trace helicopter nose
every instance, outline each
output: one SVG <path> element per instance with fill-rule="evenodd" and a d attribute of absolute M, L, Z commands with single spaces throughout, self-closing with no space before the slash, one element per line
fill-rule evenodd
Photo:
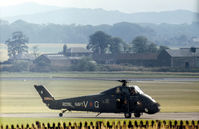
<path fill-rule="evenodd" d="M 148 109 L 147 112 L 147 113 L 152 114 L 156 113 L 160 111 L 160 104 L 158 103 L 153 103 L 150 107 L 149 111 Z M 146 110 L 145 109 L 145 111 L 146 111 Z"/>
<path fill-rule="evenodd" d="M 155 106 L 155 111 L 158 112 L 160 111 L 160 104 L 159 103 L 155 103 L 155 104 L 154 108 Z"/>

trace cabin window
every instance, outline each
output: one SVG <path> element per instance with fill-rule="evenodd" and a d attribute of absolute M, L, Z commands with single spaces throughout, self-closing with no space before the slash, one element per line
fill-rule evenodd
<path fill-rule="evenodd" d="M 131 96 L 135 95 L 136 93 L 136 92 L 134 87 L 130 87 L 129 90 Z"/>
<path fill-rule="evenodd" d="M 117 88 L 116 89 L 116 94 L 122 93 L 121 92 L 119 87 Z"/>

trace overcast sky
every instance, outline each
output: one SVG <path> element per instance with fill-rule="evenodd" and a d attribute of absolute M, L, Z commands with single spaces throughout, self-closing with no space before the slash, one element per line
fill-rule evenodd
<path fill-rule="evenodd" d="M 118 10 L 120 11 L 129 13 L 140 12 L 156 11 L 156 12 L 168 10 L 172 10 L 183 9 L 190 10 L 196 12 L 199 5 L 198 0 L 0 0 L 0 6 L 4 6 L 15 5 L 27 2 L 33 2 L 41 4 L 59 6 L 69 7 L 86 8 L 102 8 L 108 10 Z"/>

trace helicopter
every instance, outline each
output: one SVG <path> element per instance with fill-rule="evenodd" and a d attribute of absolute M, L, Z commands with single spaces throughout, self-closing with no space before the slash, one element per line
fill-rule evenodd
<path fill-rule="evenodd" d="M 126 80 L 116 80 L 122 83 L 122 85 L 111 88 L 100 93 L 95 95 L 82 96 L 78 97 L 70 98 L 55 100 L 55 99 L 45 87 L 41 85 L 34 85 L 35 88 L 39 94 L 42 99 L 42 100 L 48 107 L 48 108 L 56 110 L 61 110 L 61 113 L 59 113 L 59 117 L 62 117 L 64 112 L 69 111 L 84 111 L 95 112 L 99 113 L 96 116 L 96 117 L 102 113 L 124 113 L 124 117 L 127 118 L 131 118 L 132 114 L 133 113 L 135 117 L 139 117 L 144 113 L 150 114 L 154 114 L 160 111 L 160 105 L 150 96 L 144 93 L 139 87 L 135 85 L 129 86 L 127 85 L 128 81 Z"/>

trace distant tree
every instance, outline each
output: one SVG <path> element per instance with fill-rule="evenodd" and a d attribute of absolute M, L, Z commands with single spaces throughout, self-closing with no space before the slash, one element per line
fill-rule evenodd
<path fill-rule="evenodd" d="M 156 44 L 154 43 L 152 43 L 148 45 L 147 48 L 148 49 L 147 52 L 153 53 L 157 53 L 158 49 Z"/>
<path fill-rule="evenodd" d="M 16 72 L 29 71 L 29 66 L 31 65 L 27 62 L 26 62 L 20 61 L 22 62 L 16 62 L 14 65 L 7 67 L 4 68 L 1 70 L 11 72 Z"/>
<path fill-rule="evenodd" d="M 123 47 L 124 54 L 125 53 L 129 53 L 131 50 L 131 45 L 124 42 Z"/>
<path fill-rule="evenodd" d="M 133 52 L 138 53 L 157 53 L 159 51 L 158 46 L 154 43 L 148 40 L 146 37 L 142 36 L 140 36 L 136 37 L 132 42 L 133 46 L 132 50 L 133 48 Z"/>
<path fill-rule="evenodd" d="M 95 53 L 93 54 L 105 54 L 106 52 L 106 50 L 109 44 L 110 44 L 111 36 L 102 31 L 98 31 L 88 37 L 90 38 L 89 40 L 89 44 L 87 45 L 87 49 L 91 50 Z"/>
<path fill-rule="evenodd" d="M 97 68 L 95 62 L 94 64 L 90 58 L 83 58 L 79 60 L 72 65 L 71 66 L 71 70 L 76 71 L 95 71 Z"/>
<path fill-rule="evenodd" d="M 39 54 L 38 52 L 39 50 L 38 46 L 33 46 L 32 48 L 34 56 L 35 56 L 35 58 L 40 55 Z"/>
<path fill-rule="evenodd" d="M 28 51 L 28 46 L 25 44 L 28 43 L 28 39 L 21 31 L 17 31 L 17 32 L 12 33 L 12 37 L 7 40 L 6 43 L 8 47 L 8 53 L 9 57 L 15 59 L 17 55 L 25 53 L 29 52 Z"/>
<path fill-rule="evenodd" d="M 143 53 L 147 51 L 147 46 L 148 48 L 147 43 L 148 41 L 146 37 L 142 36 L 138 36 L 132 41 L 133 47 L 133 52 L 138 53 Z"/>
<path fill-rule="evenodd" d="M 113 37 L 115 38 L 111 38 L 110 46 L 110 50 L 112 54 L 118 54 L 122 52 L 123 46 L 125 43 L 122 39 L 118 37 Z"/>

